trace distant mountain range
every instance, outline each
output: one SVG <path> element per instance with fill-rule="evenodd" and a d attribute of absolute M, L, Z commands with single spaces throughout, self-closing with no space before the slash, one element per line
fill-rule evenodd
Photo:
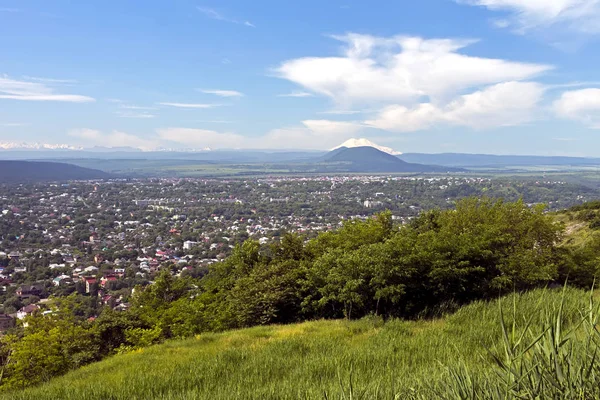
<path fill-rule="evenodd" d="M 533 166 L 537 165 L 544 166 L 573 166 L 600 165 L 600 158 L 569 157 L 555 156 L 498 155 L 473 154 L 451 153 L 432 154 L 416 153 L 405 153 L 398 157 L 406 162 L 433 164 L 446 166 L 465 167 L 463 168 L 476 167 L 495 167 L 518 166 Z"/>
<path fill-rule="evenodd" d="M 29 182 L 52 181 L 82 180 L 101 179 L 106 179 L 112 177 L 108 173 L 95 169 L 85 168 L 70 164 L 53 162 L 8 161 L 4 160 L 0 160 L 0 183 L 18 183 Z"/>
<path fill-rule="evenodd" d="M 267 165 L 297 173 L 338 173 L 351 172 L 355 173 L 418 172 L 455 172 L 469 170 L 519 169 L 520 167 L 543 166 L 585 168 L 589 166 L 600 166 L 600 158 L 524 156 L 448 153 L 436 154 L 412 153 L 401 153 L 391 148 L 378 145 L 364 138 L 349 139 L 329 152 L 319 151 L 234 150 L 189 149 L 185 150 L 162 149 L 155 151 L 144 151 L 129 147 L 98 147 L 82 149 L 68 145 L 30 144 L 7 142 L 0 143 L 0 159 L 9 160 L 49 161 L 72 163 L 85 167 L 125 174 L 135 169 L 142 177 L 157 172 L 153 168 L 179 167 L 200 164 L 212 164 L 235 165 L 237 169 L 244 169 L 248 171 L 260 171 Z"/>
<path fill-rule="evenodd" d="M 0 142 L 0 150 L 14 151 L 17 150 L 79 150 L 83 150 L 83 148 L 69 145 L 65 144 L 57 144 L 37 143 L 15 142 Z"/>

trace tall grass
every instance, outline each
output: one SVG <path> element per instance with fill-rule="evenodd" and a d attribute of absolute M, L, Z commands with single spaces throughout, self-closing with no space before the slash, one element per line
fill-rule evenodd
<path fill-rule="evenodd" d="M 542 290 L 513 295 L 491 302 L 477 302 L 461 309 L 454 314 L 437 320 L 404 321 L 394 320 L 385 322 L 375 317 L 354 321 L 317 321 L 293 325 L 262 327 L 216 334 L 207 334 L 183 341 L 174 341 L 108 359 L 73 372 L 36 388 L 4 394 L 1 399 L 334 399 L 539 399 L 578 399 L 599 398 L 600 376 L 597 359 L 599 310 L 594 297 L 584 291 L 567 289 L 562 290 Z"/>

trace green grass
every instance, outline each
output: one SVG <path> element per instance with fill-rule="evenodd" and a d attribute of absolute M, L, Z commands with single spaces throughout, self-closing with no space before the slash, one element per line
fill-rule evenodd
<path fill-rule="evenodd" d="M 215 334 L 204 334 L 184 341 L 173 341 L 127 354 L 116 356 L 72 372 L 41 386 L 23 391 L 4 394 L 0 399 L 114 399 L 381 399 L 476 398 L 472 396 L 435 397 L 435 389 L 448 394 L 460 378 L 498 380 L 491 355 L 505 352 L 500 314 L 501 303 L 506 324 L 517 332 L 526 328 L 533 335 L 541 333 L 560 307 L 563 294 L 561 290 L 538 290 L 526 294 L 509 296 L 498 301 L 474 303 L 445 318 L 427 321 L 382 321 L 376 317 L 357 321 L 318 321 L 282 326 L 261 327 Z M 575 326 L 589 307 L 590 293 L 568 288 L 564 294 L 564 310 L 560 315 L 564 328 Z M 463 386 L 470 390 L 468 383 Z"/>

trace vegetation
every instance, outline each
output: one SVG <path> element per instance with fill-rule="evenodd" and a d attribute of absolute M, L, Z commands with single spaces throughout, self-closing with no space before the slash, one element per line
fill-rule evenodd
<path fill-rule="evenodd" d="M 445 325 L 438 338 L 440 346 L 462 346 L 461 338 L 472 338 L 469 357 L 503 341 L 505 348 L 502 356 L 497 349 L 486 357 L 505 370 L 503 390 L 518 393 L 533 389 L 531 370 L 546 368 L 544 361 L 580 363 L 569 365 L 574 375 L 584 367 L 588 351 L 594 354 L 596 311 L 582 306 L 582 292 L 569 291 L 568 308 L 548 304 L 521 304 L 528 312 L 515 310 L 512 319 L 518 325 L 492 334 L 498 315 L 485 310 L 485 303 L 477 303 L 444 320 L 423 320 L 443 316 L 466 304 L 569 281 L 571 285 L 591 288 L 598 273 L 599 244 L 596 240 L 574 249 L 557 245 L 563 240 L 563 224 L 544 212 L 544 206 L 529 207 L 521 201 L 512 203 L 472 198 L 458 202 L 454 211 L 426 211 L 406 226 L 394 226 L 390 212 L 385 212 L 365 221 L 348 221 L 337 231 L 323 233 L 308 241 L 301 236 L 286 233 L 278 243 L 261 246 L 257 241 L 247 240 L 222 262 L 212 265 L 206 275 L 199 279 L 184 276 L 175 279 L 167 268 L 146 288 L 137 288 L 129 311 L 117 312 L 107 307 L 91 322 L 84 311 L 90 306 L 79 301 L 76 294 L 57 301 L 51 315 L 38 315 L 26 320 L 27 326 L 3 338 L 0 356 L 2 362 L 1 384 L 6 389 L 18 389 L 48 381 L 52 377 L 114 354 L 136 352 L 169 339 L 199 336 L 203 341 L 206 333 L 264 325 L 344 318 L 347 320 L 369 317 L 370 319 L 355 324 L 348 322 L 315 322 L 299 326 L 315 329 L 321 338 L 314 344 L 284 340 L 276 347 L 280 358 L 286 351 L 322 357 L 318 350 L 339 342 L 340 345 L 379 338 L 389 345 L 395 335 L 420 336 L 412 331 L 418 327 Z M 443 385 L 456 385 L 456 393 L 482 393 L 481 398 L 489 398 L 498 382 L 473 370 L 475 359 L 470 360 L 463 369 L 458 368 L 456 353 L 446 348 L 443 362 L 454 360 L 447 372 L 454 378 L 449 381 L 440 380 L 434 387 L 424 386 L 418 390 L 449 390 Z M 351 377 L 342 375 L 361 365 L 365 374 L 361 379 L 375 377 L 368 373 L 367 355 L 385 364 L 391 362 L 376 350 L 368 351 L 356 362 L 340 347 L 341 364 L 333 364 L 344 383 Z M 276 374 L 281 374 L 288 360 L 272 360 L 276 356 L 268 351 L 260 362 L 272 361 L 278 368 L 258 374 L 272 385 L 268 389 L 274 395 L 280 389 Z M 420 345 L 411 347 L 409 338 L 393 345 L 402 346 L 391 353 L 407 351 L 423 365 L 440 359 L 426 352 L 418 356 Z M 290 327 L 248 331 L 266 340 L 248 344 L 248 352 L 271 342 L 267 340 Z M 392 381 L 382 380 L 385 389 L 364 386 L 368 399 L 377 393 L 395 394 L 398 387 Z M 222 360 L 225 368 L 236 368 L 250 353 L 236 353 L 236 345 L 232 346 L 233 358 Z M 560 326 L 577 328 L 577 335 L 568 338 L 573 344 L 568 355 Z M 471 325 L 472 335 L 460 329 L 472 317 L 478 324 L 488 318 L 485 333 Z M 403 364 L 387 364 L 388 371 L 400 370 L 399 376 L 412 376 Z M 572 340 L 587 334 L 590 338 L 585 348 L 579 346 L 586 340 Z M 321 376 L 315 360 L 315 371 L 305 371 L 315 378 Z M 435 372 L 426 366 L 420 380 Z M 236 393 L 252 382 L 239 381 Z M 341 395 L 328 386 L 322 393 Z M 172 370 L 172 374 L 190 371 L 188 367 Z M 164 389 L 149 388 L 158 397 Z M 227 336 L 207 336 L 210 342 Z M 452 322 L 466 315 L 469 317 L 454 325 Z M 414 322 L 400 322 L 396 318 L 418 320 Z M 420 346 L 433 338 L 424 336 Z M 532 318 L 530 322 L 524 321 L 521 314 Z M 206 353 L 215 357 L 216 348 Z M 410 367 L 415 360 L 405 359 Z M 582 386 L 571 387 L 572 390 L 582 389 Z"/>
<path fill-rule="evenodd" d="M 169 341 L 164 344 L 119 355 L 78 370 L 38 387 L 18 392 L 9 392 L 2 398 L 18 400 L 33 399 L 262 399 L 481 399 L 536 398 L 585 399 L 598 397 L 600 385 L 597 362 L 592 357 L 598 349 L 598 332 L 590 328 L 597 322 L 598 310 L 588 292 L 573 289 L 533 291 L 525 294 L 512 295 L 493 302 L 479 301 L 464 307 L 454 314 L 441 319 L 409 321 L 371 317 L 359 320 L 314 321 L 291 325 L 260 327 L 222 333 L 207 333 L 182 341 Z"/>

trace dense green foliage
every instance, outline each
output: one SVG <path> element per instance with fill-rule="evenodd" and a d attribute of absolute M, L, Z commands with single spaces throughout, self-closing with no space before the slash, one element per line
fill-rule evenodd
<path fill-rule="evenodd" d="M 146 289 L 138 288 L 133 296 L 131 310 L 120 313 L 106 308 L 93 323 L 69 311 L 76 307 L 74 300 L 57 305 L 55 315 L 32 317 L 25 330 L 4 338 L 2 386 L 13 388 L 35 384 L 91 361 L 113 354 L 140 349 L 167 339 L 189 337 L 197 334 L 261 325 L 287 323 L 326 318 L 356 319 L 371 315 L 392 318 L 434 317 L 448 313 L 469 302 L 492 298 L 509 293 L 568 281 L 589 288 L 598 272 L 597 248 L 571 250 L 558 247 L 562 237 L 563 226 L 543 212 L 543 206 L 531 208 L 520 202 L 510 203 L 488 200 L 468 199 L 458 203 L 455 210 L 426 212 L 406 226 L 394 226 L 390 213 L 383 213 L 368 221 L 350 221 L 334 232 L 323 233 L 314 239 L 306 241 L 300 236 L 287 234 L 276 244 L 262 246 L 251 239 L 236 247 L 229 258 L 212 266 L 207 275 L 200 279 L 188 277 L 174 278 L 166 268 Z"/>
<path fill-rule="evenodd" d="M 538 290 L 489 302 L 476 302 L 443 319 L 408 321 L 370 317 L 357 321 L 319 321 L 281 326 L 258 327 L 222 333 L 207 333 L 182 341 L 169 341 L 165 344 L 116 356 L 73 372 L 39 387 L 19 392 L 11 392 L 0 398 L 15 400 L 94 399 L 298 399 L 507 399 L 512 398 L 535 399 L 597 399 L 600 383 L 596 362 L 594 370 L 585 369 L 595 360 L 587 357 L 597 350 L 597 333 L 590 335 L 589 315 L 598 316 L 598 309 L 590 306 L 589 292 L 567 289 L 564 293 L 560 290 Z"/>

